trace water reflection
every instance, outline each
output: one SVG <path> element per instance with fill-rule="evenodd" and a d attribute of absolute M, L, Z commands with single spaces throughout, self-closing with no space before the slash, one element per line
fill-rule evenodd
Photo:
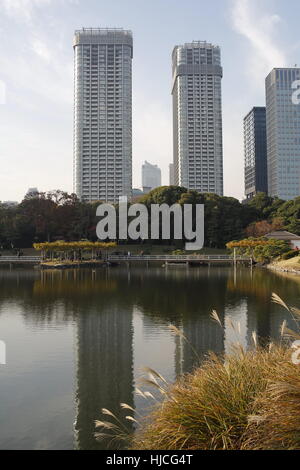
<path fill-rule="evenodd" d="M 294 327 L 288 313 L 270 302 L 271 295 L 274 291 L 292 305 L 300 305 L 300 277 L 281 275 L 263 270 L 239 269 L 235 272 L 227 268 L 195 269 L 165 269 L 153 267 L 149 269 L 133 268 L 129 270 L 121 268 L 114 269 L 53 271 L 41 272 L 37 270 L 0 269 L 0 337 L 6 341 L 11 355 L 7 367 L 1 369 L 0 448 L 62 448 L 95 449 L 104 448 L 94 440 L 94 421 L 101 418 L 101 408 L 108 408 L 119 415 L 121 401 L 142 410 L 145 405 L 134 393 L 134 388 L 142 366 L 150 366 L 162 373 L 171 382 L 181 374 L 192 370 L 209 351 L 220 353 L 230 350 L 231 343 L 238 340 L 247 348 L 252 347 L 252 333 L 256 332 L 260 344 L 279 337 L 280 326 L 286 318 L 290 327 Z M 181 338 L 174 336 L 168 327 L 171 323 L 182 330 L 197 353 Z M 224 326 L 224 331 L 209 317 L 213 308 L 217 311 Z M 16 426 L 22 416 L 22 426 Z M 233 323 L 238 326 L 234 332 Z"/>
<path fill-rule="evenodd" d="M 120 403 L 125 403 L 133 407 L 133 348 L 132 309 L 124 307 L 120 309 L 117 303 L 100 310 L 98 305 L 90 303 L 88 310 L 78 318 L 77 327 L 77 385 L 76 400 L 77 404 L 76 433 L 77 445 L 79 449 L 92 449 L 103 448 L 103 445 L 97 444 L 93 438 L 95 420 L 101 419 L 101 408 L 107 408 L 119 417 L 120 411 Z M 130 423 L 123 418 L 123 425 L 130 429 Z"/>

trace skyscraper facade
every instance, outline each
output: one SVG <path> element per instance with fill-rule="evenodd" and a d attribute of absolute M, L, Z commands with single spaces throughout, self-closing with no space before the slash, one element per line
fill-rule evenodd
<path fill-rule="evenodd" d="M 268 173 L 268 191 L 270 196 L 276 196 L 284 200 L 290 200 L 300 195 L 300 106 L 293 103 L 292 97 L 295 90 L 292 86 L 294 82 L 300 79 L 300 68 L 277 68 L 272 70 L 266 79 L 266 111 L 267 133 L 267 151 Z"/>
<path fill-rule="evenodd" d="M 146 161 L 145 162 L 142 166 L 142 185 L 144 192 L 148 192 L 153 189 L 158 187 L 161 186 L 161 172 L 160 168 L 156 165 L 153 165 Z"/>
<path fill-rule="evenodd" d="M 174 162 L 175 184 L 202 192 L 209 192 L 223 195 L 223 159 L 221 83 L 223 72 L 221 65 L 220 48 L 206 42 L 196 41 L 175 47 L 172 55 L 173 65 L 173 110 Z"/>
<path fill-rule="evenodd" d="M 172 164 L 169 164 L 169 185 L 171 186 L 175 185 L 175 180 L 174 167 L 174 163 L 170 163 Z"/>
<path fill-rule="evenodd" d="M 98 201 L 117 202 L 119 197 L 124 196 L 131 197 L 132 183 L 132 72 L 133 40 L 131 32 L 120 29 L 83 29 L 75 32 L 74 43 L 75 66 L 74 152 L 74 191 L 83 201 Z"/>
<path fill-rule="evenodd" d="M 247 115 L 244 119 L 244 136 L 245 172 L 245 193 L 247 200 L 251 199 L 259 192 L 268 193 L 267 180 L 267 153 L 266 130 L 266 107 L 254 107 Z"/>

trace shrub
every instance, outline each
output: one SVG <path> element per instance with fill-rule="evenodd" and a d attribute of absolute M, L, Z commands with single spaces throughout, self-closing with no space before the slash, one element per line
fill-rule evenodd
<path fill-rule="evenodd" d="M 173 255 L 179 256 L 184 255 L 187 253 L 183 250 L 178 250 L 180 249 L 173 251 L 172 254 Z"/>
<path fill-rule="evenodd" d="M 249 416 L 258 415 L 261 408 L 261 401 L 267 400 L 265 396 L 269 381 L 273 379 L 278 363 L 283 364 L 296 372 L 297 366 L 290 364 L 290 354 L 278 347 L 271 352 L 264 350 L 254 351 L 246 353 L 241 350 L 239 354 L 227 356 L 225 362 L 212 355 L 206 363 L 192 374 L 184 377 L 169 389 L 169 398 L 150 415 L 141 431 L 137 432 L 133 444 L 133 449 L 162 450 L 237 450 L 242 448 L 248 426 Z"/>
<path fill-rule="evenodd" d="M 276 365 L 274 372 L 274 380 L 272 380 L 267 388 L 266 393 L 259 397 L 253 406 L 261 411 L 257 417 L 253 417 L 252 421 L 246 430 L 241 448 L 247 450 L 300 450 L 300 367 L 295 365 L 290 361 L 284 361 L 281 359 Z"/>
<path fill-rule="evenodd" d="M 289 251 L 285 253 L 281 256 L 282 260 L 288 260 L 293 258 L 299 256 L 299 252 L 295 250 L 290 250 L 292 251 Z"/>

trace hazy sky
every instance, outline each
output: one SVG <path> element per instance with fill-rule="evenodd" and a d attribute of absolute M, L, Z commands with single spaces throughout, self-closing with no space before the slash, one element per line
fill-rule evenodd
<path fill-rule="evenodd" d="M 223 69 L 223 107 L 225 194 L 242 199 L 244 192 L 242 119 L 252 106 L 264 105 L 264 79 L 272 67 L 300 65 L 300 40 L 299 33 L 300 5 L 298 0 L 82 0 L 0 0 L 0 159 L 0 200 L 21 200 L 29 187 L 37 187 L 43 191 L 57 189 L 72 191 L 73 81 L 73 30 L 83 27 L 123 27 L 134 32 L 133 84 L 133 187 L 141 186 L 141 165 L 145 159 L 162 167 L 163 184 L 168 184 L 168 166 L 172 159 L 171 55 L 174 45 L 195 40 L 205 40 L 221 46 Z"/>

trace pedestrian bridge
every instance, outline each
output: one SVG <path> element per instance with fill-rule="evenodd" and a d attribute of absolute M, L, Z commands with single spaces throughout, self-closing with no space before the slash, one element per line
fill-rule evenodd
<path fill-rule="evenodd" d="M 190 264 L 199 264 L 222 263 L 227 263 L 248 262 L 248 263 L 252 261 L 250 257 L 241 256 L 219 255 L 137 255 L 133 254 L 127 255 L 114 255 L 112 254 L 107 257 L 108 262 L 128 262 L 126 263 L 135 262 L 163 262 L 167 264 L 179 264 L 183 263 Z"/>
<path fill-rule="evenodd" d="M 0 256 L 0 264 L 38 264 L 42 261 L 40 256 Z"/>
<path fill-rule="evenodd" d="M 217 255 L 143 255 L 138 255 L 134 254 L 126 255 L 118 255 L 108 254 L 105 260 L 112 263 L 120 263 L 124 262 L 128 264 L 135 262 L 143 262 L 148 264 L 151 262 L 160 262 L 166 265 L 179 264 L 184 264 L 188 265 L 197 264 L 220 264 L 225 263 L 229 264 L 246 263 L 252 263 L 252 258 L 243 256 Z M 6 264 L 10 265 L 15 264 L 26 264 L 37 265 L 41 263 L 42 259 L 40 256 L 0 256 L 0 264 Z M 78 265 L 78 261 L 74 264 Z"/>

